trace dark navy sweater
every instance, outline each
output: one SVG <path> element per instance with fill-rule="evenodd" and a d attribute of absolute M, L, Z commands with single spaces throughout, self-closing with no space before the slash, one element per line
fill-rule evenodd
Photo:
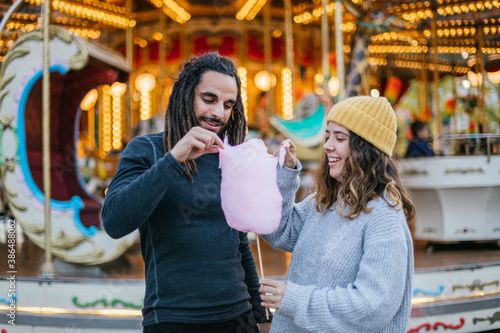
<path fill-rule="evenodd" d="M 116 173 L 108 189 L 102 211 L 103 227 L 112 238 L 119 238 L 138 228 L 140 232 L 140 243 L 145 266 L 146 289 L 143 312 L 143 326 L 164 322 L 185 323 L 211 323 L 229 320 L 253 308 L 256 316 L 265 319 L 264 310 L 260 305 L 258 277 L 246 234 L 230 228 L 225 219 L 221 206 L 220 191 L 221 175 L 218 154 L 203 155 L 196 160 L 198 172 L 193 175 L 193 183 L 183 174 L 184 168 L 168 153 L 163 155 L 162 133 L 135 137 L 125 149 L 120 159 Z"/>
<path fill-rule="evenodd" d="M 410 141 L 407 150 L 405 157 L 410 157 L 431 156 L 435 156 L 435 152 L 433 151 L 431 146 L 430 143 L 424 140 L 415 139 L 415 140 Z"/>

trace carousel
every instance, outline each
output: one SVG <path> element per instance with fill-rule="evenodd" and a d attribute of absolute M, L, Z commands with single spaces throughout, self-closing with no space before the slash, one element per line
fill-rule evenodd
<path fill-rule="evenodd" d="M 500 73 L 500 1 L 434 0 L 430 1 L 238 0 L 216 1 L 176 0 L 0 0 L 0 154 L 1 186 L 0 256 L 3 263 L 0 282 L 0 309 L 7 314 L 0 319 L 1 332 L 140 332 L 144 285 L 144 267 L 138 246 L 138 231 L 118 240 L 111 239 L 101 227 L 100 213 L 106 189 L 113 176 L 121 152 L 133 136 L 163 131 L 165 110 L 173 80 L 182 63 L 191 56 L 213 51 L 232 58 L 237 63 L 248 126 L 248 137 L 260 137 L 272 151 L 286 137 L 298 144 L 298 157 L 304 164 L 299 200 L 311 190 L 311 178 L 322 150 L 326 113 L 333 103 L 358 95 L 385 96 L 394 107 L 398 121 L 398 143 L 394 153 L 417 206 L 417 222 L 411 227 L 415 245 L 415 270 L 412 312 L 407 333 L 430 331 L 485 332 L 500 330 Z M 409 142 L 414 139 L 410 129 L 417 120 L 429 125 L 433 156 L 404 157 Z M 284 280 L 291 256 L 262 244 L 266 276 Z"/>

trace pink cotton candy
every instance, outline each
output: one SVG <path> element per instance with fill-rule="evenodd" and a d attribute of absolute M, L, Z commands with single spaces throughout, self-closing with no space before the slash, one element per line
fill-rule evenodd
<path fill-rule="evenodd" d="M 276 182 L 276 169 L 277 159 L 268 153 L 264 142 L 259 139 L 252 139 L 236 146 L 231 146 L 225 142 L 225 149 L 219 152 L 219 167 L 222 171 L 221 192 L 221 203 L 227 222 L 232 228 L 245 232 L 253 231 L 258 234 L 268 234 L 277 230 L 281 217 L 282 198 Z"/>

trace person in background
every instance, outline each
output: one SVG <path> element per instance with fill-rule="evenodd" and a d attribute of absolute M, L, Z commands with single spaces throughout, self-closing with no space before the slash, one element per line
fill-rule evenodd
<path fill-rule="evenodd" d="M 227 136 L 231 145 L 243 143 L 246 131 L 246 124 L 241 95 L 241 85 L 234 62 L 213 52 L 186 62 L 174 85 L 167 107 L 164 132 L 136 137 L 127 146 L 120 159 L 115 176 L 109 186 L 102 210 L 103 227 L 112 238 L 119 238 L 139 228 L 141 250 L 145 265 L 146 288 L 143 311 L 143 333 L 172 332 L 201 332 L 224 333 L 267 332 L 270 326 L 261 303 L 257 272 L 246 234 L 229 227 L 222 211 L 220 194 L 221 176 L 218 151 L 224 148 L 222 138 Z"/>
<path fill-rule="evenodd" d="M 298 204 L 293 203 L 299 183 L 300 162 L 295 159 L 295 148 L 292 142 L 286 154 L 285 167 L 278 169 L 277 182 L 283 197 L 282 218 L 278 229 L 275 233 L 261 236 L 274 247 L 293 253 L 285 282 L 268 279 L 260 279 L 263 305 L 276 310 L 271 329 L 271 333 L 332 332 L 368 333 L 373 332 L 405 332 L 410 315 L 414 262 L 412 239 L 407 225 L 415 219 L 415 208 L 409 193 L 403 185 L 400 174 L 391 156 L 396 140 L 396 116 L 387 99 L 363 96 L 350 98 L 335 104 L 328 115 L 324 151 L 316 175 L 316 192 Z"/>
<path fill-rule="evenodd" d="M 436 155 L 432 148 L 430 142 L 430 133 L 428 124 L 424 122 L 420 121 L 415 121 L 411 126 L 411 130 L 413 138 L 409 143 L 405 156 L 406 157 L 434 156 Z"/>

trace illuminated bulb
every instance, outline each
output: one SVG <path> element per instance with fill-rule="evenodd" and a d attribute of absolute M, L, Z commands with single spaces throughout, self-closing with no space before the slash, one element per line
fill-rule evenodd
<path fill-rule="evenodd" d="M 471 86 L 476 87 L 480 85 L 482 85 L 482 75 L 481 73 L 477 73 L 477 74 L 471 71 L 470 70 L 467 74 L 468 81 L 469 81 Z"/>
<path fill-rule="evenodd" d="M 338 94 L 340 87 L 340 82 L 338 78 L 339 77 L 332 77 L 328 82 L 328 89 L 331 96 L 335 96 Z"/>
<path fill-rule="evenodd" d="M 241 94 L 242 102 L 246 120 L 248 117 L 247 113 L 248 107 L 248 94 L 247 90 L 248 85 L 247 78 L 247 69 L 244 67 L 239 67 L 238 70 L 238 76 L 240 77 L 241 85 Z"/>
<path fill-rule="evenodd" d="M 96 89 L 91 89 L 93 90 L 89 91 L 80 104 L 80 108 L 85 111 L 87 111 L 91 109 L 95 104 L 97 100 L 98 96 L 98 93 Z"/>
<path fill-rule="evenodd" d="M 254 83 L 257 88 L 262 91 L 267 91 L 276 85 L 277 80 L 275 75 L 264 70 L 259 72 L 255 75 L 254 79 Z"/>

